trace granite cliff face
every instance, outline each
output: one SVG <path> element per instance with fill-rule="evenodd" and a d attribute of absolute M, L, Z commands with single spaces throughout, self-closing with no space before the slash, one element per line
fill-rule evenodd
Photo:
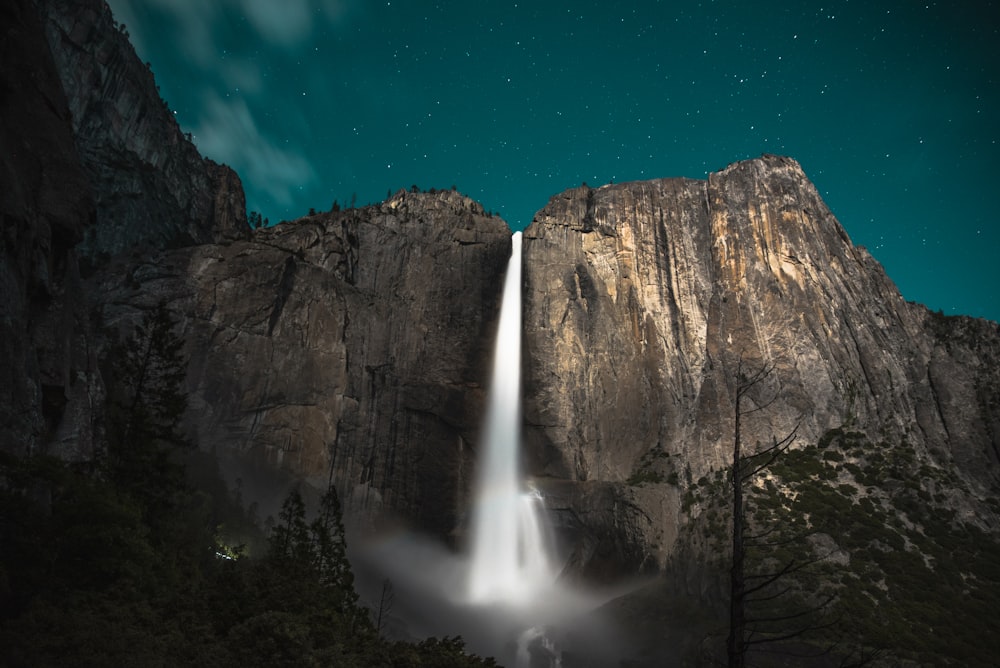
<path fill-rule="evenodd" d="M 39 8 L 45 18 L 45 35 L 56 63 L 70 111 L 77 150 L 92 187 L 97 210 L 96 224 L 87 228 L 77 251 L 91 260 L 116 254 L 139 244 L 157 249 L 243 238 L 248 234 L 244 194 L 238 176 L 229 168 L 202 157 L 181 130 L 165 102 L 161 100 L 151 70 L 136 57 L 124 26 L 116 24 L 104 0 L 39 1 Z"/>
<path fill-rule="evenodd" d="M 319 489 L 325 486 L 331 471 L 350 512 L 360 518 L 377 518 L 383 510 L 443 537 L 459 525 L 475 454 L 487 370 L 500 297 L 498 280 L 510 252 L 510 230 L 501 219 L 487 216 L 481 206 L 454 192 L 400 193 L 380 205 L 313 216 L 255 232 L 252 240 L 169 251 L 111 267 L 93 288 L 105 297 L 102 321 L 117 324 L 134 319 L 143 310 L 163 300 L 181 317 L 190 356 L 190 430 L 196 441 L 219 452 L 231 479 L 241 478 L 247 497 L 282 496 L 288 478 L 306 479 Z"/>
<path fill-rule="evenodd" d="M 674 539 L 671 528 L 685 522 L 678 495 L 697 479 L 731 459 L 736 370 L 741 358 L 750 370 L 766 363 L 775 367 L 760 395 L 773 404 L 743 419 L 743 440 L 747 447 L 781 438 L 798 425 L 799 443 L 815 443 L 832 428 L 858 429 L 887 448 L 904 441 L 915 446 L 929 464 L 958 468 L 980 496 L 998 483 L 1000 440 L 1000 332 L 994 322 L 935 316 L 922 306 L 907 303 L 865 249 L 853 246 L 798 165 L 789 158 L 766 156 L 732 165 L 704 180 L 670 179 L 571 190 L 553 198 L 525 232 L 525 415 L 536 474 L 579 483 L 558 485 L 564 527 L 600 544 L 600 535 L 625 537 L 625 552 L 642 563 L 662 565 Z M 613 500 L 593 508 L 584 501 L 597 491 Z M 644 477 L 661 483 L 636 485 Z"/>

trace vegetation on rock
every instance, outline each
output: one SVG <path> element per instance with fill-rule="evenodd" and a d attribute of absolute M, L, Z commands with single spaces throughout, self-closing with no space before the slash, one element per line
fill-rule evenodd
<path fill-rule="evenodd" d="M 770 466 L 747 493 L 747 518 L 752 531 L 767 537 L 764 548 L 749 552 L 748 572 L 764 573 L 783 563 L 812 564 L 783 578 L 783 585 L 806 606 L 829 598 L 817 633 L 787 651 L 822 648 L 836 641 L 835 654 L 854 644 L 864 656 L 879 651 L 875 665 L 915 664 L 992 666 L 1000 646 L 992 630 L 992 606 L 1000 597 L 1000 542 L 988 531 L 989 519 L 981 514 L 963 515 L 956 512 L 959 500 L 975 494 L 951 471 L 926 461 L 908 443 L 872 443 L 864 433 L 833 429 L 816 444 L 787 451 Z M 692 517 L 684 540 L 706 554 L 719 575 L 728 567 L 729 483 L 721 469 L 700 479 L 687 493 L 684 504 Z M 682 551 L 677 558 L 691 558 L 690 552 Z"/>

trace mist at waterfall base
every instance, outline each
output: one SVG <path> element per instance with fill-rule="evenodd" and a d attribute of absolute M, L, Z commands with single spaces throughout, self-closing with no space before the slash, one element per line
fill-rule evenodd
<path fill-rule="evenodd" d="M 496 658 L 501 664 L 520 668 L 616 665 L 621 654 L 621 638 L 595 610 L 613 594 L 585 591 L 560 581 L 561 560 L 544 509 L 544 498 L 527 483 L 520 466 L 521 384 L 521 232 L 512 238 L 512 253 L 505 280 L 492 376 L 472 508 L 469 514 L 466 551 L 457 554 L 428 537 L 401 530 L 387 535 L 364 548 L 359 582 L 365 599 L 378 602 L 382 577 L 391 580 L 393 589 L 391 617 L 398 626 L 388 633 L 413 639 L 461 635 L 469 652 Z"/>

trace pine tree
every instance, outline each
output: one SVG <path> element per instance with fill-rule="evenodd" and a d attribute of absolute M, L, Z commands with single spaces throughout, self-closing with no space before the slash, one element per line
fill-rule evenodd
<path fill-rule="evenodd" d="M 335 488 L 331 482 L 322 498 L 319 514 L 310 527 L 314 548 L 314 566 L 321 582 L 337 592 L 343 598 L 340 603 L 342 612 L 356 605 L 358 598 L 353 585 L 353 576 L 347 556 L 345 529 L 343 524 L 341 504 Z"/>
<path fill-rule="evenodd" d="M 270 539 L 270 557 L 281 564 L 293 564 L 300 569 L 307 569 L 313 560 L 312 556 L 313 552 L 309 527 L 305 519 L 305 505 L 299 490 L 295 487 L 283 503 L 277 522 L 272 531 Z"/>
<path fill-rule="evenodd" d="M 189 443 L 180 431 L 180 421 L 187 407 L 187 396 L 183 388 L 187 363 L 183 350 L 184 341 L 174 333 L 176 324 L 165 304 L 161 303 L 146 315 L 140 324 L 136 325 L 132 336 L 120 345 L 113 346 L 106 371 L 109 392 L 106 455 L 103 463 L 106 474 L 119 488 L 133 496 L 141 505 L 148 521 L 152 522 L 170 505 L 172 497 L 182 487 L 182 471 L 173 454 L 176 449 L 188 447 Z"/>

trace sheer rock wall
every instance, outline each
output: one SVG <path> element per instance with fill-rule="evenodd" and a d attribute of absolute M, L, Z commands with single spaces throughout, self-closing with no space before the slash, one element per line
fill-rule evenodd
<path fill-rule="evenodd" d="M 622 525 L 639 542 L 626 550 L 639 554 L 639 563 L 662 564 L 670 549 L 674 527 L 684 520 L 677 499 L 691 482 L 731 461 L 737 364 L 751 371 L 771 363 L 775 370 L 751 398 L 768 407 L 743 417 L 743 447 L 766 445 L 796 429 L 799 443 L 814 443 L 831 427 L 862 430 L 886 448 L 907 440 L 939 466 L 957 466 L 980 494 L 997 484 L 1000 441 L 1000 336 L 996 323 L 968 318 L 944 318 L 905 301 L 867 250 L 853 245 L 797 163 L 788 157 L 767 156 L 734 164 L 704 180 L 666 179 L 569 190 L 552 198 L 525 232 L 526 420 L 534 473 L 543 479 L 580 481 L 580 498 L 592 498 L 594 486 L 607 485 L 620 513 L 602 512 L 597 523 L 580 514 L 574 486 L 558 485 L 564 528 L 599 543 Z M 644 476 L 662 481 L 633 484 Z"/>
<path fill-rule="evenodd" d="M 13 0 L 0 7 L 0 22 L 5 36 L 0 41 L 0 218 L 2 225 L 2 252 L 0 256 L 0 450 L 18 454 L 36 453 L 63 440 L 62 455 L 73 458 L 92 455 L 93 435 L 86 412 L 71 412 L 65 431 L 58 431 L 68 405 L 96 393 L 93 360 L 89 352 L 86 308 L 82 295 L 75 247 L 93 221 L 94 206 L 89 183 L 74 146 L 69 108 L 61 86 L 56 65 L 44 41 L 42 23 L 29 0 Z"/>
<path fill-rule="evenodd" d="M 242 238 L 249 234 L 242 185 L 234 171 L 200 156 L 160 98 L 151 72 L 137 57 L 123 28 L 115 24 L 104 0 L 13 0 L 2 8 L 4 36 L 0 64 L 0 211 L 3 224 L 2 299 L 0 449 L 16 453 L 47 452 L 71 459 L 89 459 L 100 439 L 104 387 L 97 365 L 98 346 L 89 311 L 104 295 L 87 293 L 80 279 L 115 254 Z"/>
<path fill-rule="evenodd" d="M 197 442 L 220 453 L 230 478 L 243 480 L 245 494 L 272 506 L 286 492 L 288 479 L 304 479 L 316 488 L 325 488 L 330 470 L 351 514 L 373 520 L 384 512 L 444 537 L 459 526 L 469 485 L 500 298 L 502 272 L 510 252 L 510 230 L 501 219 L 487 216 L 481 206 L 453 191 L 415 194 L 401 191 L 387 202 L 359 209 L 321 214 L 255 232 L 252 240 L 171 250 L 137 261 L 127 258 L 104 273 L 93 291 L 105 295 L 102 320 L 126 329 L 139 313 L 163 300 L 181 317 L 189 355 L 190 430 Z"/>

